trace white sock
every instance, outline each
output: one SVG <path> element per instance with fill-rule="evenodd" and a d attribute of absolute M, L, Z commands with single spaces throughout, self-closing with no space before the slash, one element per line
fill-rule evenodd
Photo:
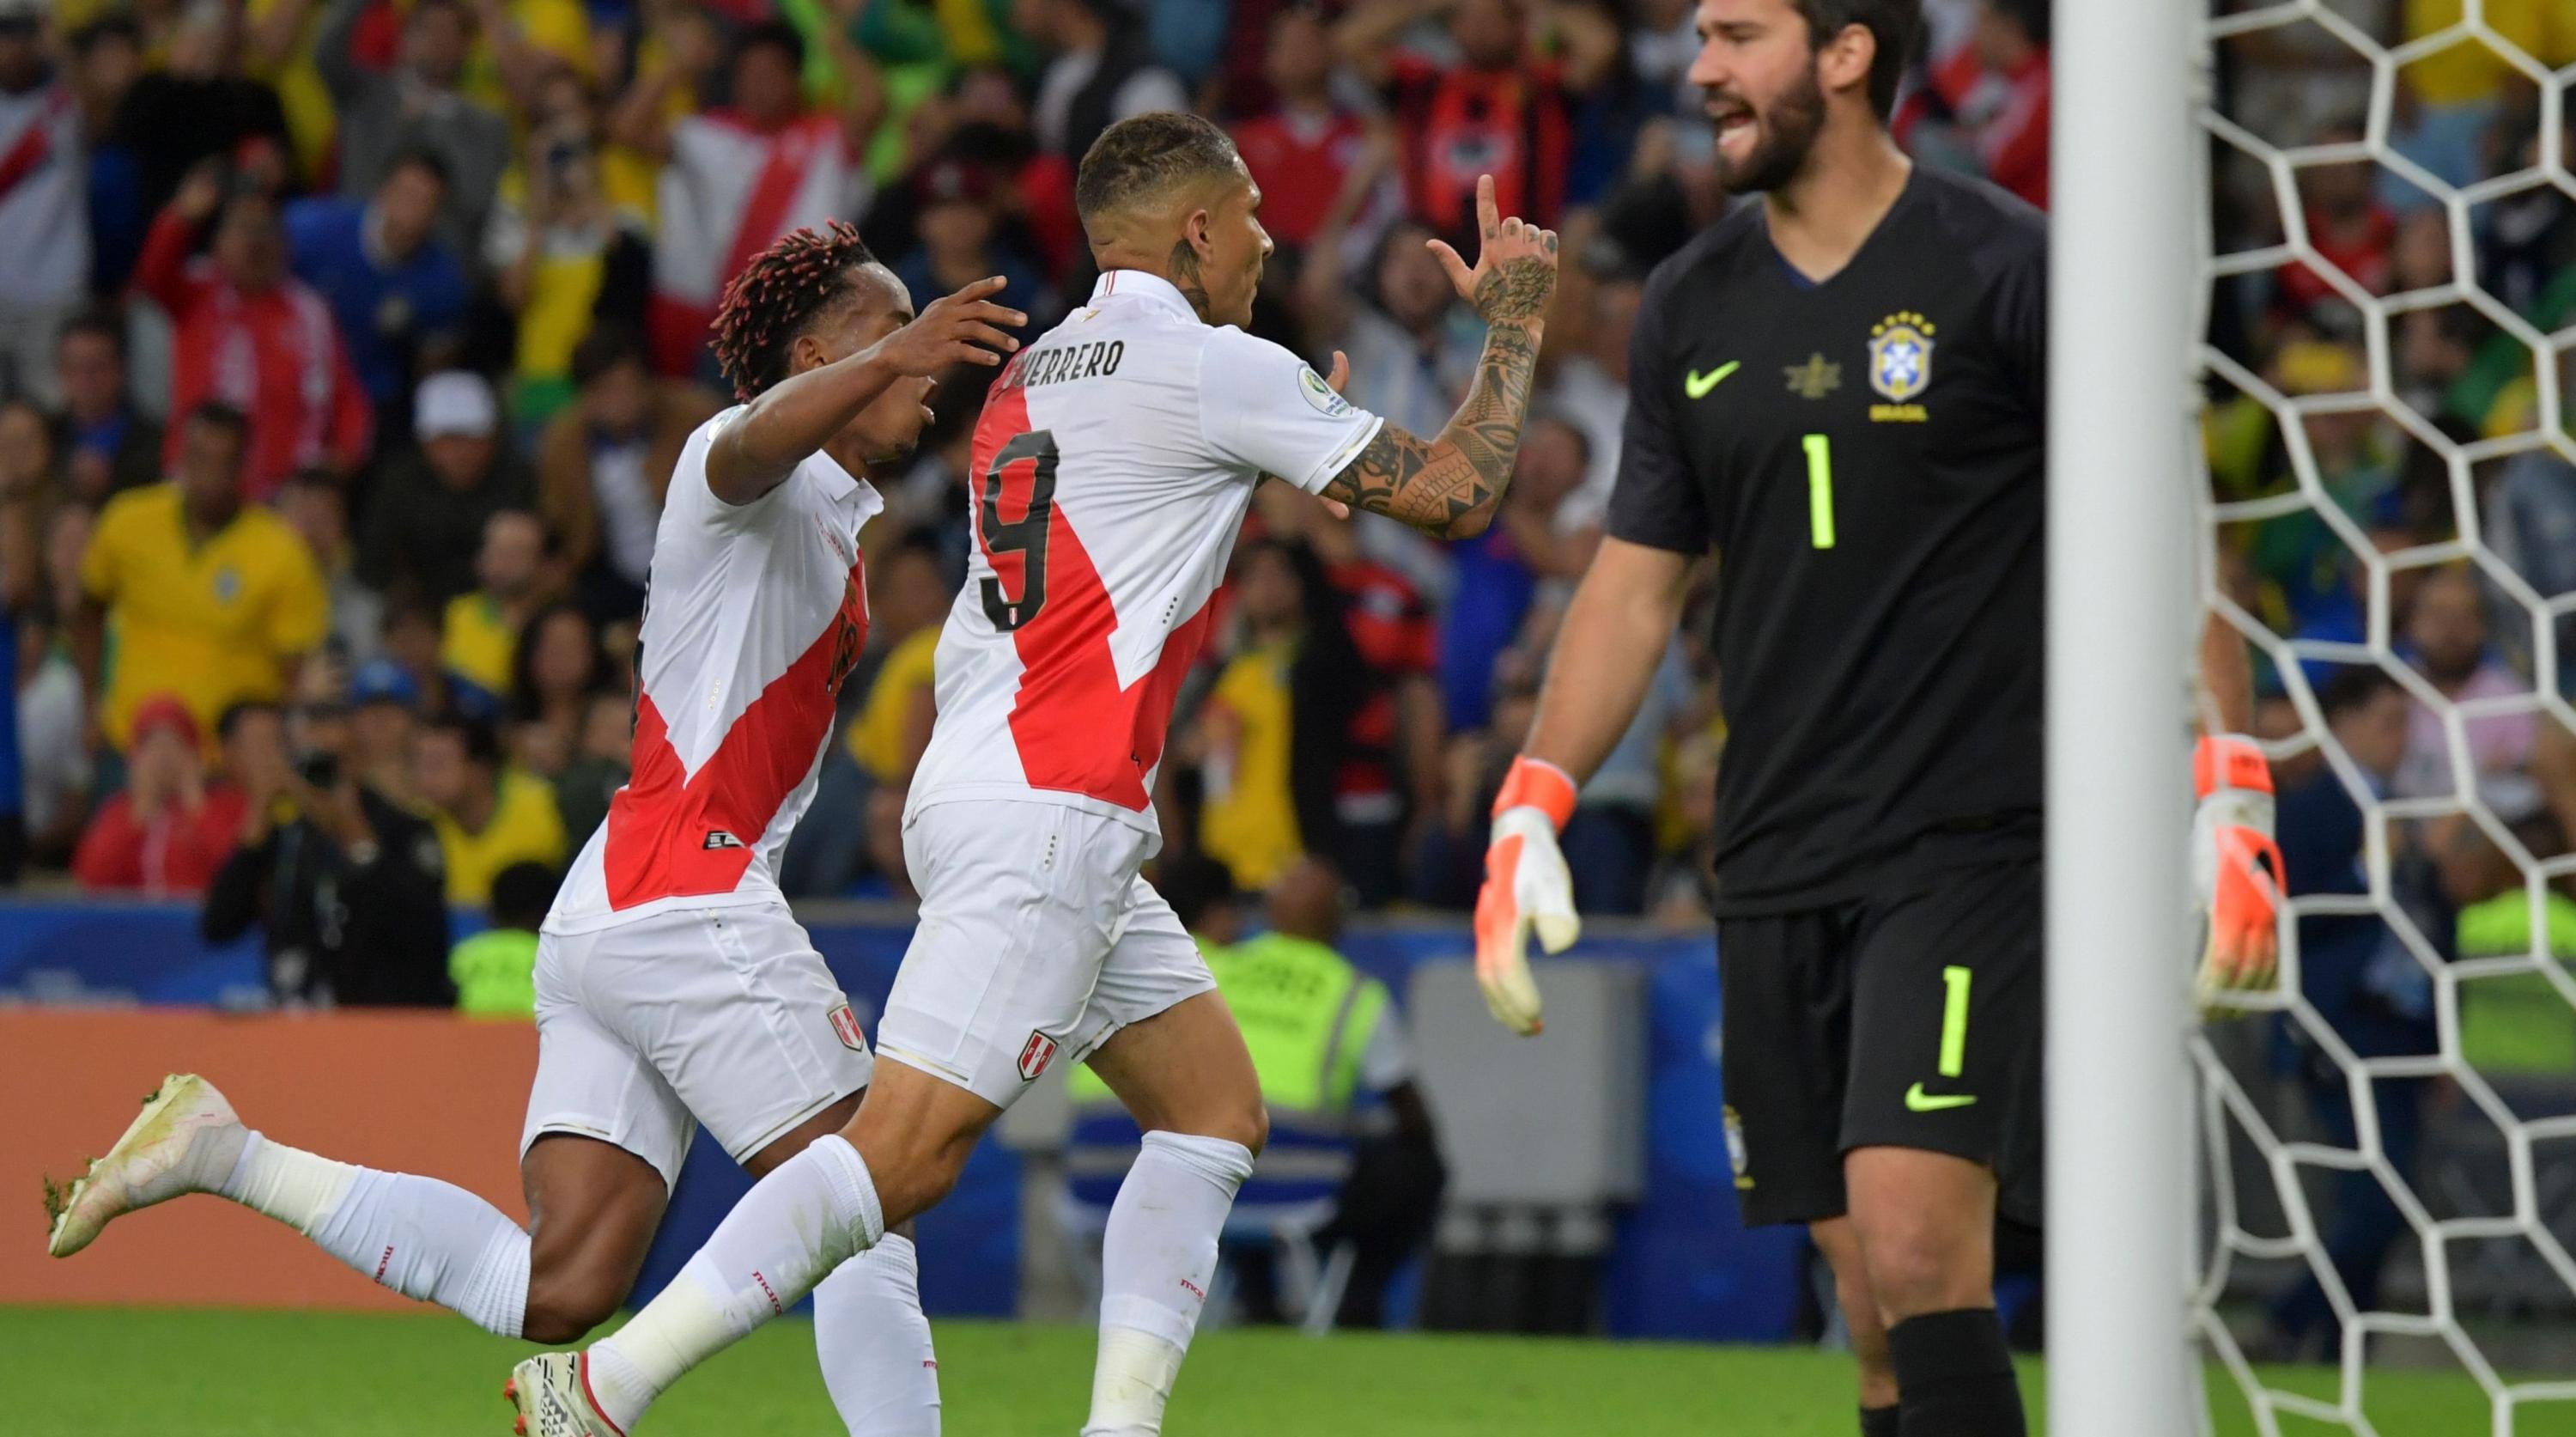
<path fill-rule="evenodd" d="M 919 1299 L 917 1254 L 913 1242 L 898 1234 L 888 1234 L 873 1248 L 840 1265 L 814 1290 L 816 1348 L 830 1397 L 852 1437 L 940 1437 L 941 1405 L 931 1330 Z"/>
<path fill-rule="evenodd" d="M 250 1133 L 228 1178 L 217 1188 L 223 1195 L 300 1230 L 335 1258 L 378 1283 L 412 1298 L 445 1305 L 493 1334 L 520 1336 L 530 1270 L 529 1235 L 500 1211 L 467 1190 L 435 1179 L 356 1167 L 279 1144 Z"/>
<path fill-rule="evenodd" d="M 883 1237 L 883 1219 L 872 1180 L 858 1152 L 836 1134 L 814 1142 L 753 1186 L 675 1279 L 622 1329 L 589 1348 L 592 1395 L 609 1421 L 626 1430 L 679 1375 L 800 1301 L 842 1262 L 873 1246 Z"/>
<path fill-rule="evenodd" d="M 1082 1437 L 1157 1437 L 1163 1412 L 1217 1267 L 1218 1241 L 1236 1193 L 1254 1165 L 1250 1150 L 1230 1140 L 1159 1132 L 1146 1133 L 1141 1153 L 1119 1188 L 1107 1223 L 1102 1254 L 1103 1295 L 1092 1407 Z"/>

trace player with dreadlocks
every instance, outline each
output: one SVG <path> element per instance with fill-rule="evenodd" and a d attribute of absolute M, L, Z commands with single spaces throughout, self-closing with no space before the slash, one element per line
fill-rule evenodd
<path fill-rule="evenodd" d="M 780 850 L 810 800 L 840 687 L 863 643 L 867 618 L 857 532 L 882 503 L 864 474 L 910 453 L 926 421 L 933 376 L 957 364 L 998 365 L 1026 317 L 990 301 L 1003 281 L 984 279 L 914 315 L 907 291 L 844 224 L 784 237 L 736 277 L 715 326 L 714 350 L 743 403 L 706 422 L 681 451 L 661 517 L 636 665 L 632 779 L 573 865 L 541 933 L 536 975 L 539 1060 L 521 1140 L 527 1230 L 472 1193 L 432 1178 L 360 1168 L 289 1148 L 245 1127 L 213 1084 L 191 1074 L 167 1078 L 131 1129 L 73 1190 L 52 1227 L 53 1255 L 76 1253 L 116 1216 L 187 1192 L 217 1193 L 289 1224 L 380 1285 L 452 1308 L 490 1331 L 554 1345 L 577 1340 L 627 1299 L 698 1122 L 756 1179 L 851 1120 L 874 1063 L 852 1008 L 786 906 L 775 877 Z M 918 1302 L 916 1257 L 908 1240 L 884 1243 L 815 1290 L 816 1340 L 828 1388 L 851 1432 L 862 1437 L 936 1437 L 940 1410 L 929 1329 Z M 346 850 L 353 870 L 392 860 L 361 841 Z"/>

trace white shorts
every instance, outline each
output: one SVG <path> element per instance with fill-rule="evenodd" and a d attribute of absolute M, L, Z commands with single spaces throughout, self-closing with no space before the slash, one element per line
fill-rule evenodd
<path fill-rule="evenodd" d="M 823 960 L 782 902 L 742 906 L 667 909 L 623 924 L 578 934 L 541 933 L 535 975 L 540 1051 L 521 1143 L 521 1156 L 542 1133 L 568 1133 L 601 1139 L 643 1157 L 674 1183 L 698 1121 L 740 1162 L 870 1080 L 874 1063 L 859 1023 Z"/>
<path fill-rule="evenodd" d="M 1204 959 L 1168 904 L 1138 874 L 1155 840 L 1131 825 L 1071 807 L 1043 802 L 963 799 L 932 804 L 913 814 L 904 831 L 905 862 L 923 896 L 914 937 L 899 970 L 878 1035 L 881 1055 L 948 1080 L 1006 1108 L 1056 1060 L 1082 1061 L 1121 1027 L 1150 1018 L 1215 985 Z"/>

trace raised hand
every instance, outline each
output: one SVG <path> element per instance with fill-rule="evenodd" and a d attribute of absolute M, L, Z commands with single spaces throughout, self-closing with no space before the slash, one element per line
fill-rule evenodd
<path fill-rule="evenodd" d="M 1478 178 L 1476 206 L 1481 242 L 1478 260 L 1471 269 L 1450 245 L 1437 239 L 1426 241 L 1462 298 L 1466 299 L 1489 324 L 1542 322 L 1557 276 L 1559 241 L 1555 232 L 1499 214 L 1492 175 Z"/>
<path fill-rule="evenodd" d="M 1014 329 L 1028 323 L 1026 314 L 991 302 L 989 297 L 1002 289 L 1007 281 L 998 276 L 975 281 L 930 304 L 915 319 L 874 346 L 877 357 L 901 375 L 930 378 L 960 363 L 994 366 L 1020 347 L 1020 340 L 1004 332 L 1003 325 Z"/>

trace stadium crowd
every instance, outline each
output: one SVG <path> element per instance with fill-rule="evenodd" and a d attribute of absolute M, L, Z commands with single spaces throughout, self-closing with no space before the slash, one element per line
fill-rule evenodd
<path fill-rule="evenodd" d="M 1346 351 L 1354 399 L 1423 433 L 1440 427 L 1468 379 L 1480 331 L 1419 241 L 1461 230 L 1478 173 L 1497 176 L 1503 208 L 1562 230 L 1570 252 L 1522 467 L 1501 522 L 1475 542 L 1438 546 L 1266 486 L 1164 768 L 1165 834 L 1257 890 L 1310 852 L 1335 864 L 1363 905 L 1471 903 L 1488 799 L 1526 724 L 1551 628 L 1594 543 L 1618 457 L 1629 332 L 1647 271 L 1717 213 L 1687 0 L 0 0 L 0 596 L 20 689 L 0 769 L 11 868 L 69 869 L 84 887 L 171 895 L 217 889 L 299 823 L 331 844 L 435 840 L 422 865 L 451 904 L 480 905 L 513 863 L 561 864 L 599 822 L 625 771 L 630 661 L 661 491 L 684 435 L 724 404 L 703 339 L 724 278 L 782 231 L 850 217 L 920 302 L 990 273 L 1045 326 L 1090 284 L 1071 204 L 1072 168 L 1093 135 L 1125 113 L 1191 105 L 1227 122 L 1262 190 L 1277 245 L 1254 326 L 1325 366 Z M 2479 308 L 2457 301 L 2395 315 L 2385 362 L 2417 425 L 2362 411 L 2311 415 L 2295 450 L 2264 405 L 2230 388 L 2211 394 L 2208 453 L 2225 496 L 2285 493 L 2297 451 L 2383 553 L 2447 542 L 2473 500 L 2489 548 L 2542 595 L 2576 591 L 2576 466 L 2539 448 L 2450 472 L 2421 430 L 2469 441 L 2532 429 L 2540 392 L 2529 351 Z M 938 421 L 868 532 L 871 645 L 785 879 L 795 896 L 906 891 L 895 818 L 931 721 L 932 648 L 971 540 L 965 468 L 982 386 L 963 376 L 937 392 Z M 2459 269 L 2445 210 L 2399 168 L 2359 161 L 2299 171 L 2307 231 L 2341 278 L 2288 261 L 2223 285 L 2212 321 L 2219 349 L 2288 395 L 2362 390 L 2370 370 L 2355 294 L 2443 285 Z M 1709 658 L 1685 636 L 1565 835 L 1583 911 L 1698 922 L 1721 731 Z M 2037 0 L 1929 0 L 1930 42 L 1899 127 L 1913 153 L 2047 202 L 2047 7 Z M 2393 153 L 2454 186 L 2533 161 L 2538 90 L 2494 52 L 2468 41 L 2401 68 Z M 2494 576 L 2428 564 L 2398 570 L 2384 598 L 2399 652 L 2454 699 L 2531 691 L 2536 644 Z M 2370 633 L 2368 571 L 2310 511 L 2227 529 L 2225 586 L 2280 633 L 2357 640 Z M 2221 82 L 2275 144 L 2359 138 L 2369 72 L 2312 25 L 2251 36 L 2226 52 Z M 2476 206 L 2467 235 L 2485 291 L 2545 332 L 2576 313 L 2576 223 L 2545 184 Z M 2467 730 L 2491 800 L 2555 853 L 2576 823 L 2576 738 L 2530 713 L 2488 713 Z M 2261 172 L 2222 153 L 2218 230 L 2229 251 L 2280 240 Z M 2576 36 L 2550 5 L 2490 4 L 2497 26 L 2548 65 L 2576 59 Z M 2442 727 L 2418 705 L 2386 791 L 2446 791 Z M 2391 43 L 2450 24 L 2457 0 L 2340 6 Z M 2513 876 L 2467 834 L 2429 835 L 2425 854 L 2497 891 Z"/>

